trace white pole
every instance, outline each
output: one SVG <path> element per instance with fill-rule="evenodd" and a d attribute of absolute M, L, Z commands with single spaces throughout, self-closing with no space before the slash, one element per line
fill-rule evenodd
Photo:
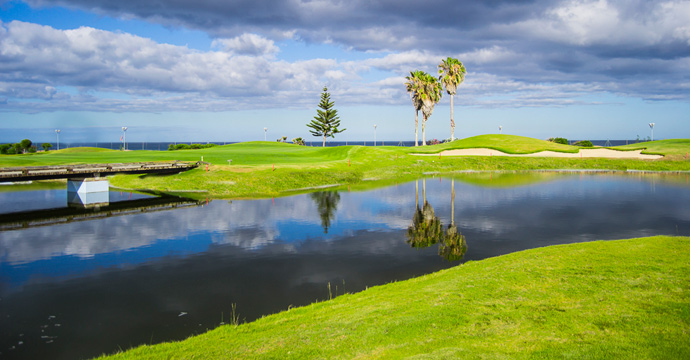
<path fill-rule="evenodd" d="M 126 132 L 128 128 L 126 127 L 122 127 L 123 135 L 123 151 L 126 151 L 127 148 L 126 143 Z"/>
<path fill-rule="evenodd" d="M 651 141 L 654 141 L 653 134 L 653 129 L 655 125 L 655 123 L 649 123 L 649 126 L 651 130 Z"/>
<path fill-rule="evenodd" d="M 55 129 L 55 131 L 57 138 L 57 150 L 59 150 L 59 133 L 62 131 L 59 129 Z"/>

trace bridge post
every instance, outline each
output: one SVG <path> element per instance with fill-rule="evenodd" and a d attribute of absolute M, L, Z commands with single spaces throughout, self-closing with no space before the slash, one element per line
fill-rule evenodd
<path fill-rule="evenodd" d="M 98 177 L 96 178 L 78 178 L 68 179 L 67 183 L 68 203 L 71 204 L 85 206 L 89 207 L 94 206 L 101 206 L 109 204 L 109 183 L 107 179 Z"/>

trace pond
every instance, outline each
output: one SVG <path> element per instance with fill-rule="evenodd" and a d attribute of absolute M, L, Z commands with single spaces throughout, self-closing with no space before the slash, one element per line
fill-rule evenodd
<path fill-rule="evenodd" d="M 470 261 L 548 245 L 658 235 L 690 235 L 690 187 L 687 175 L 665 176 L 638 176 L 480 173 L 446 178 L 428 178 L 365 191 L 350 191 L 346 188 L 272 199 L 248 200 L 194 200 L 110 191 L 109 203 L 89 208 L 69 205 L 64 184 L 51 187 L 32 185 L 0 186 L 0 357 L 10 359 L 69 359 L 91 357 L 140 345 L 182 339 L 232 321 L 233 313 L 242 322 L 372 286 L 426 274 Z"/>

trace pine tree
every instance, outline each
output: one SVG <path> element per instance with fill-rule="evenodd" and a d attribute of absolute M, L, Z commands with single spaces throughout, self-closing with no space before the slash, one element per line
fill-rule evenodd
<path fill-rule="evenodd" d="M 321 95 L 321 100 L 318 106 L 321 109 L 317 109 L 317 116 L 306 126 L 313 130 L 309 130 L 313 136 L 323 136 L 323 147 L 325 147 L 326 136 L 334 138 L 334 135 L 345 131 L 346 129 L 339 130 L 340 123 L 339 117 L 337 114 L 337 110 L 333 108 L 334 104 L 330 99 L 330 95 L 327 90 L 325 86 Z"/>

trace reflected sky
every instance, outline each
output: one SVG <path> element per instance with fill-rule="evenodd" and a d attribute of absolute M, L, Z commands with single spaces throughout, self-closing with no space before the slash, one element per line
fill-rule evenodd
<path fill-rule="evenodd" d="M 327 284 L 339 293 L 360 291 L 369 286 L 401 280 L 457 265 L 440 258 L 437 247 L 413 248 L 405 241 L 415 210 L 415 181 L 365 192 L 339 192 L 335 207 L 324 205 L 325 198 L 309 194 L 273 199 L 224 201 L 214 200 L 202 206 L 147 213 L 138 212 L 123 216 L 0 232 L 0 348 L 3 358 L 69 358 L 93 356 L 144 343 L 181 339 L 214 327 L 230 318 L 231 304 L 236 304 L 241 318 L 250 321 L 261 316 L 328 298 Z M 417 181 L 420 207 L 425 197 L 444 227 L 449 224 L 452 204 L 458 231 L 466 237 L 467 250 L 462 261 L 481 259 L 525 249 L 555 244 L 656 235 L 690 235 L 690 187 L 649 178 L 580 175 L 540 179 L 513 187 L 478 186 L 477 180 L 460 177 L 454 180 L 455 202 L 451 202 L 451 179 L 430 178 Z M 65 191 L 45 190 L 31 201 L 45 198 L 65 206 Z M 0 193 L 3 203 L 13 201 L 13 192 Z M 324 228 L 324 211 L 328 211 L 327 234 Z"/>

